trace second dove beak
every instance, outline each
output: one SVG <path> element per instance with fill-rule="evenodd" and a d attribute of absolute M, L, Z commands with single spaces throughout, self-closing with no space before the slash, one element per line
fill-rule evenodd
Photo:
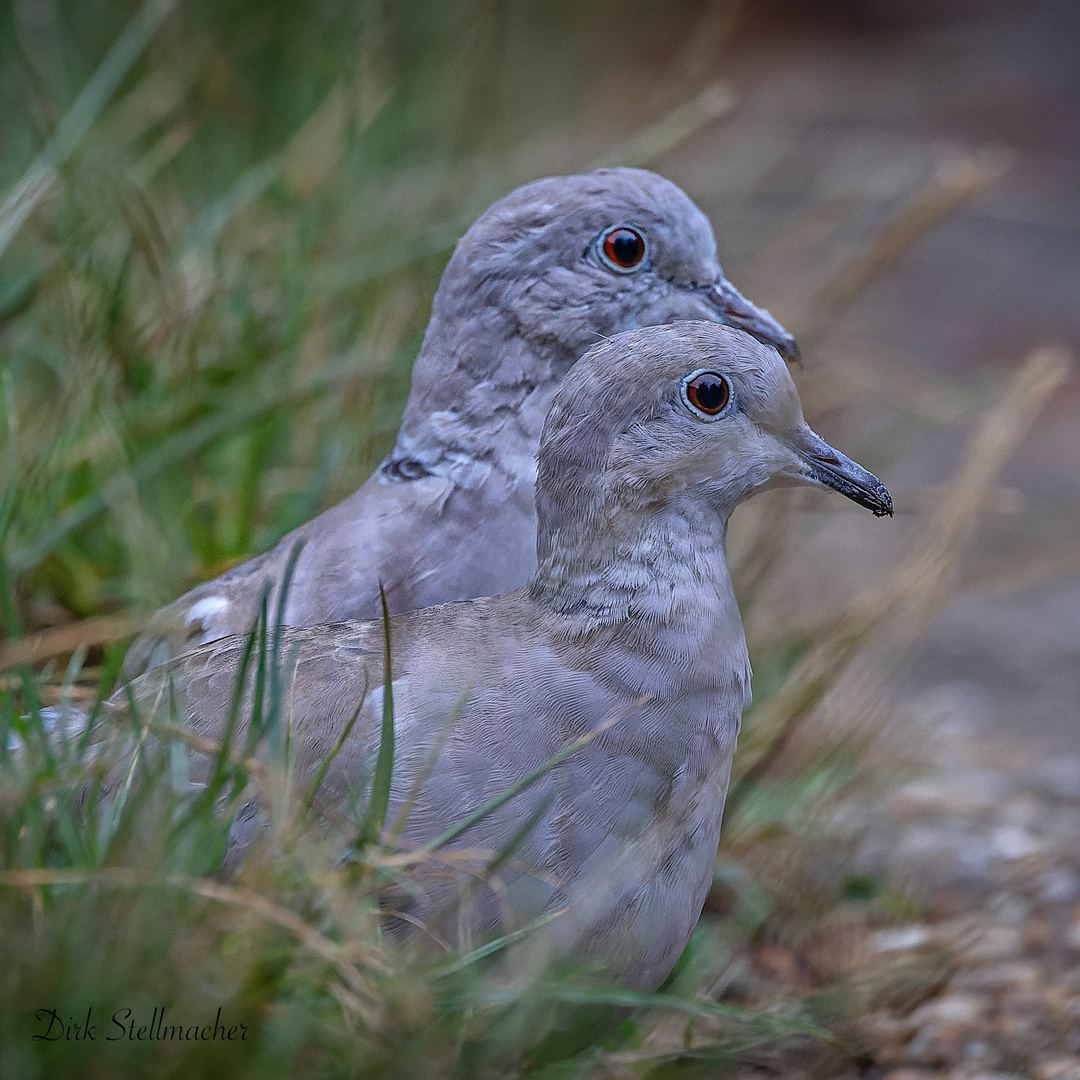
<path fill-rule="evenodd" d="M 832 447 L 808 428 L 787 441 L 805 467 L 801 478 L 833 489 L 879 517 L 893 515 L 893 505 L 890 493 L 876 476 Z"/>
<path fill-rule="evenodd" d="M 763 343 L 772 345 L 787 362 L 800 362 L 800 351 L 794 337 L 765 309 L 757 307 L 745 297 L 724 277 L 719 282 L 706 288 L 706 295 L 726 323 L 735 328 L 746 332 Z"/>

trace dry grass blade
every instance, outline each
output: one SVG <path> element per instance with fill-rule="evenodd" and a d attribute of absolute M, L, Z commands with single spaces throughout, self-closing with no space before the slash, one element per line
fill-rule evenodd
<path fill-rule="evenodd" d="M 169 741 L 181 742 L 197 753 L 211 759 L 221 759 L 224 750 L 224 759 L 248 772 L 264 796 L 278 788 L 278 779 L 273 768 L 257 757 L 234 750 L 230 745 L 198 735 L 182 725 L 160 721 L 140 721 L 140 727 L 147 733 Z M 317 799 L 317 785 L 311 784 L 297 808 L 310 807 L 321 817 L 344 834 L 352 835 L 353 829 L 346 817 Z"/>
<path fill-rule="evenodd" d="M 56 657 L 73 653 L 80 648 L 109 644 L 138 631 L 146 621 L 144 616 L 125 615 L 97 616 L 71 624 L 46 630 L 27 638 L 0 645 L 0 672 L 24 665 L 33 665 Z"/>
<path fill-rule="evenodd" d="M 741 779 L 763 774 L 782 751 L 801 722 L 836 683 L 842 671 L 887 619 L 897 619 L 890 635 L 890 668 L 900 663 L 932 614 L 943 605 L 961 548 L 986 504 L 998 473 L 1019 446 L 1041 409 L 1069 374 L 1070 356 L 1060 348 L 1036 349 L 996 405 L 986 412 L 971 438 L 949 498 L 941 499 L 889 589 L 858 597 L 829 632 L 823 633 L 783 686 L 754 713 L 736 759 L 735 772 Z"/>
<path fill-rule="evenodd" d="M 327 392 L 355 367 L 355 356 L 348 355 L 328 365 L 297 387 L 264 389 L 253 394 L 246 390 L 229 405 L 166 438 L 159 446 L 142 457 L 131 469 L 115 473 L 99 490 L 87 494 L 71 504 L 42 534 L 23 546 L 15 547 L 8 558 L 9 567 L 15 571 L 24 571 L 36 565 L 59 546 L 63 540 L 103 511 L 112 501 L 120 502 L 133 485 L 145 484 L 176 464 L 188 459 L 231 430 L 281 411 L 300 408 Z"/>
<path fill-rule="evenodd" d="M 899 606 L 908 613 L 905 622 L 905 642 L 917 635 L 927 616 L 939 607 L 942 599 L 941 587 L 954 569 L 961 544 L 966 540 L 993 490 L 995 478 L 1020 445 L 1051 396 L 1068 378 L 1072 360 L 1070 352 L 1058 346 L 1035 349 L 996 405 L 986 411 L 969 443 L 950 498 L 942 500 L 921 543 L 917 547 L 893 594 L 899 591 Z"/>
<path fill-rule="evenodd" d="M 155 721 L 140 722 L 140 728 L 167 740 L 174 740 L 182 742 L 198 753 L 215 759 L 222 754 L 223 743 L 197 735 L 180 724 Z M 226 754 L 227 759 L 233 764 L 241 766 L 257 777 L 262 778 L 266 776 L 268 769 L 265 763 L 253 756 L 243 754 L 229 748 Z"/>
<path fill-rule="evenodd" d="M 747 539 L 741 546 L 741 555 L 732 561 L 732 571 L 741 601 L 745 605 L 751 605 L 780 556 L 787 539 L 785 524 L 788 519 L 792 503 L 774 498 L 761 506 L 750 511 L 754 525 Z"/>
<path fill-rule="evenodd" d="M 54 168 L 38 165 L 30 170 L 13 188 L 0 205 L 0 255 L 4 251 L 36 208 L 50 191 L 58 175 Z"/>
<path fill-rule="evenodd" d="M 1038 586 L 1056 580 L 1080 574 L 1080 549 L 1074 548 L 1041 558 L 1034 559 L 1022 558 L 997 561 L 976 568 L 962 577 L 962 588 L 979 592 L 982 596 L 1003 595 Z"/>
<path fill-rule="evenodd" d="M 586 169 L 616 166 L 642 166 L 669 152 L 684 142 L 705 126 L 733 113 L 738 100 L 731 88 L 721 82 L 710 85 L 694 98 L 678 106 L 655 123 L 645 128 L 615 149 L 590 163 Z"/>
<path fill-rule="evenodd" d="M 693 98 L 677 106 L 654 123 L 645 127 L 600 157 L 582 166 L 578 158 L 569 165 L 574 170 L 617 166 L 644 167 L 683 144 L 705 126 L 731 115 L 738 103 L 733 91 L 724 83 L 712 83 Z M 476 217 L 476 207 L 466 213 L 434 224 L 394 244 L 392 248 L 370 251 L 356 258 L 327 266 L 314 279 L 321 291 L 330 292 L 348 289 L 402 268 L 425 258 L 451 250 Z M 522 162 L 532 163 L 545 144 L 527 141 L 519 148 L 518 155 Z M 526 164 L 510 168 L 509 172 L 525 178 L 536 175 L 537 165 Z M 468 163 L 468 170 L 475 172 L 486 159 L 478 158 Z"/>
<path fill-rule="evenodd" d="M 997 147 L 986 147 L 943 169 L 920 193 L 915 199 L 881 229 L 872 245 L 852 259 L 817 292 L 809 307 L 808 323 L 797 335 L 804 351 L 820 342 L 839 318 L 875 279 L 896 265 L 917 240 L 961 206 L 985 191 L 1002 176 L 1012 163 L 1011 156 Z"/>
<path fill-rule="evenodd" d="M 0 872 L 0 886 L 30 890 L 51 885 L 85 885 L 100 884 L 120 888 L 164 887 L 177 889 L 217 902 L 246 909 L 260 918 L 289 932 L 310 951 L 331 965 L 352 992 L 370 997 L 373 993 L 358 969 L 348 958 L 349 949 L 325 936 L 290 910 L 275 903 L 253 890 L 212 880 L 181 875 L 158 875 L 130 868 L 107 868 L 91 871 L 48 869 L 29 869 Z M 389 974 L 391 970 L 384 961 L 372 954 L 364 957 L 365 962 L 384 974 Z"/>

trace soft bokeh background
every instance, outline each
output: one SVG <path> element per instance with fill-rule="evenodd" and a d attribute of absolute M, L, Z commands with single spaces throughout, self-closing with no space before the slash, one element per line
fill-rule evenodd
<path fill-rule="evenodd" d="M 951 948 L 962 983 L 914 979 L 924 997 L 876 1005 L 882 1021 L 852 1035 L 857 1057 L 827 1068 L 995 1070 L 1056 1080 L 1080 1073 L 1080 407 L 1080 385 L 1067 357 L 1080 354 L 1080 9 L 1069 0 L 850 0 L 511 2 L 488 0 L 381 2 L 15 0 L 0 15 L 0 342 L 4 475 L 0 520 L 5 667 L 29 661 L 40 696 L 89 695 L 110 676 L 138 616 L 255 552 L 358 486 L 391 443 L 436 281 L 457 236 L 493 199 L 530 178 L 614 162 L 654 167 L 684 187 L 713 220 L 727 276 L 801 337 L 806 368 L 796 374 L 812 424 L 884 478 L 896 494 L 897 519 L 882 523 L 824 496 L 776 492 L 747 507 L 733 526 L 732 549 L 759 676 L 711 916 L 715 927 L 742 926 L 704 994 L 762 1005 L 819 991 L 895 957 Z M 979 961 L 954 941 L 963 921 L 1000 945 Z M 968 506 L 951 487 L 974 431 L 983 439 L 969 457 Z M 1002 1018 L 1020 1011 L 1032 1037 L 1010 1034 Z M 22 864 L 9 828 L 4 867 Z M 985 967 L 1024 968 L 995 983 Z M 896 922 L 909 938 L 872 938 Z"/>

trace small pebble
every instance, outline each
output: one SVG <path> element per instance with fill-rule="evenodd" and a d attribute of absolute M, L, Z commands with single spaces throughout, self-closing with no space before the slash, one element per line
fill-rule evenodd
<path fill-rule="evenodd" d="M 1040 891 L 1040 899 L 1047 903 L 1070 903 L 1080 899 L 1080 875 L 1069 869 L 1055 869 L 1044 874 L 1037 880 L 1036 884 Z"/>
<path fill-rule="evenodd" d="M 995 829 L 990 839 L 990 851 L 999 858 L 1006 861 L 1023 858 L 1043 850 L 1044 844 L 1027 829 L 1018 825 L 1007 825 Z"/>
<path fill-rule="evenodd" d="M 1029 988 L 1039 985 L 1042 980 L 1039 965 L 1032 963 L 1014 962 L 981 966 L 961 971 L 953 978 L 953 985 L 968 991 L 982 992 L 1017 987 Z"/>
<path fill-rule="evenodd" d="M 1014 927 L 990 923 L 984 927 L 978 935 L 967 947 L 964 951 L 965 958 L 970 961 L 986 961 L 1006 958 L 1018 954 L 1022 946 L 1022 936 L 1020 930 Z"/>
<path fill-rule="evenodd" d="M 1033 1075 L 1034 1080 L 1080 1080 L 1080 1058 L 1069 1056 L 1058 1056 L 1045 1059 L 1036 1065 Z"/>
<path fill-rule="evenodd" d="M 1000 807 L 1015 788 L 1015 780 L 1005 774 L 994 771 L 970 768 L 956 768 L 943 771 L 929 778 L 923 778 L 904 785 L 893 796 L 891 807 L 894 813 L 906 817 L 933 812 L 966 816 L 975 813 Z"/>
<path fill-rule="evenodd" d="M 930 940 L 930 929 L 921 923 L 906 926 L 887 929 L 875 932 L 870 938 L 870 948 L 877 952 L 884 952 L 908 950 L 920 947 Z"/>
<path fill-rule="evenodd" d="M 978 995 L 958 993 L 946 993 L 925 1003 L 912 1013 L 911 1020 L 916 1023 L 972 1024 L 980 1018 L 987 1003 Z"/>

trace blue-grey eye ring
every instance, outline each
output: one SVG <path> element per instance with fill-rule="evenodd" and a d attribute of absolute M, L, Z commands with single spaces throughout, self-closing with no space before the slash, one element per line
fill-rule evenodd
<path fill-rule="evenodd" d="M 693 412 L 709 420 L 717 419 L 727 412 L 734 398 L 730 383 L 724 375 L 712 369 L 699 369 L 686 376 L 682 383 L 683 395 L 686 402 Z"/>
<path fill-rule="evenodd" d="M 620 273 L 630 273 L 640 268 L 645 263 L 647 252 L 647 245 L 644 235 L 638 230 L 628 225 L 618 225 L 607 228 L 597 239 L 597 250 L 603 262 L 610 268 Z"/>

